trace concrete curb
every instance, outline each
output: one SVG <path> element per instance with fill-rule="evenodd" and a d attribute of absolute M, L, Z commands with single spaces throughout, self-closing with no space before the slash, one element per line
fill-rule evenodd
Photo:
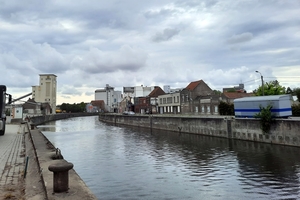
<path fill-rule="evenodd" d="M 38 129 L 34 128 L 34 129 L 29 131 L 29 135 L 31 135 L 32 141 L 32 147 L 28 151 L 34 150 L 37 158 L 29 160 L 35 160 L 36 162 L 35 170 L 30 168 L 28 171 L 28 176 L 26 179 L 26 195 L 31 199 L 45 199 L 54 200 L 58 199 L 77 200 L 81 200 L 85 199 L 88 200 L 92 200 L 97 199 L 94 195 L 75 171 L 73 168 L 69 172 L 69 188 L 68 192 L 58 193 L 53 193 L 53 173 L 48 170 L 49 165 L 56 161 L 53 158 L 53 154 L 55 154 L 56 149 L 54 146 Z M 40 184 L 34 188 L 31 187 L 31 179 L 37 179 L 38 176 Z M 35 196 L 30 195 L 33 189 L 37 190 Z M 27 146 L 25 150 L 27 151 Z M 42 193 L 44 189 L 44 194 Z M 27 137 L 30 139 L 30 136 Z"/>

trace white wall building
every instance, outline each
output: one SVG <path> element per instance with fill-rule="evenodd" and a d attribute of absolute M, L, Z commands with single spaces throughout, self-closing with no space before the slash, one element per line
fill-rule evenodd
<path fill-rule="evenodd" d="M 95 100 L 103 100 L 105 104 L 105 107 L 108 112 L 115 112 L 117 109 L 118 111 L 119 103 L 120 103 L 122 99 L 122 95 L 121 91 L 114 91 L 114 87 L 109 86 L 109 84 L 106 84 L 106 87 L 103 89 L 99 89 L 95 90 Z"/>
<path fill-rule="evenodd" d="M 142 86 L 135 86 L 134 88 L 134 92 L 135 96 L 133 97 L 143 97 L 148 96 L 155 87 L 153 86 L 149 87 L 141 85 Z"/>
<path fill-rule="evenodd" d="M 180 92 L 176 92 L 174 93 L 170 93 L 163 95 L 158 96 L 158 101 L 159 113 L 161 114 L 165 113 L 169 113 L 176 114 L 181 113 L 180 104 Z"/>
<path fill-rule="evenodd" d="M 148 87 L 146 86 L 140 85 L 142 86 L 128 87 L 123 87 L 123 93 L 124 98 L 128 99 L 129 100 L 134 104 L 134 98 L 137 97 L 145 97 L 149 95 L 155 88 L 155 86 Z"/>
<path fill-rule="evenodd" d="M 133 98 L 135 94 L 135 87 L 123 87 L 123 97 L 125 98 L 129 97 L 127 98 Z"/>
<path fill-rule="evenodd" d="M 52 113 L 55 113 L 56 109 L 56 105 L 57 87 L 57 76 L 53 74 L 40 74 L 39 85 L 37 86 L 32 86 L 32 98 L 36 101 L 34 102 L 43 103 L 49 103 L 50 107 L 51 105 Z"/>
<path fill-rule="evenodd" d="M 170 85 L 164 85 L 163 88 L 164 92 L 166 93 L 170 93 Z"/>

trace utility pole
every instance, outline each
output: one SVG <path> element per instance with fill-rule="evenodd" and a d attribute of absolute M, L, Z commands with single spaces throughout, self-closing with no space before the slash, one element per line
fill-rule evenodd
<path fill-rule="evenodd" d="M 264 83 L 262 74 L 258 71 L 255 71 L 255 72 L 260 74 L 261 75 L 262 87 L 262 96 L 264 96 Z"/>

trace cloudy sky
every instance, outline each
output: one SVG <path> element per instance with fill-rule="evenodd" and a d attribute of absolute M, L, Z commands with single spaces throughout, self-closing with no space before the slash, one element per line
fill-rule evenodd
<path fill-rule="evenodd" d="M 173 88 L 186 87 L 190 82 L 202 79 L 213 89 L 220 90 L 224 87 L 235 86 L 244 82 L 246 90 L 250 92 L 258 87 L 261 83 L 260 74 L 254 72 L 258 70 L 263 76 L 265 81 L 277 80 L 284 86 L 294 88 L 300 86 L 300 0 L 186 0 L 154 0 L 150 1 L 132 0 L 97 0 L 75 1 L 68 0 L 58 1 L 22 0 L 0 0 L 0 64 L 1 84 L 7 85 L 9 92 L 16 98 L 31 92 L 31 86 L 39 84 L 39 74 L 51 73 L 57 75 L 58 83 L 58 104 L 88 102 L 94 99 L 94 93 L 96 89 L 104 88 L 107 83 L 121 91 L 123 86 L 135 86 L 139 85 L 150 86 L 157 86 L 169 85 Z"/>

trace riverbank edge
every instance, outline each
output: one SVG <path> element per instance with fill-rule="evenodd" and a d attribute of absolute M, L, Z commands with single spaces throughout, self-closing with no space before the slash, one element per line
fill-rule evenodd
<path fill-rule="evenodd" d="M 90 113 L 84 112 L 82 113 L 60 113 L 56 114 L 48 115 L 32 116 L 29 120 L 31 123 L 37 126 L 38 125 L 40 125 L 44 124 L 48 122 L 60 120 L 77 117 L 95 116 L 97 116 L 100 114 L 98 113 Z"/>
<path fill-rule="evenodd" d="M 48 166 L 58 161 L 59 160 L 53 160 L 53 156 L 56 155 L 56 148 L 40 130 L 36 127 L 34 123 L 28 123 L 28 134 L 25 134 L 26 150 L 27 155 L 31 155 L 30 156 L 26 180 L 26 185 L 25 189 L 26 199 L 35 199 L 56 200 L 60 199 L 75 200 L 89 199 L 92 200 L 97 199 L 96 197 L 74 169 L 69 170 L 69 189 L 67 192 L 59 193 L 53 193 L 53 173 L 48 170 Z"/>
<path fill-rule="evenodd" d="M 100 121 L 116 125 L 128 125 L 130 126 L 147 128 L 151 130 L 153 129 L 171 131 L 181 133 L 205 135 L 209 136 L 226 138 L 230 139 L 250 141 L 292 146 L 296 147 L 300 147 L 300 134 L 298 130 L 300 130 L 300 121 L 295 119 L 276 119 L 271 125 L 270 133 L 263 133 L 261 127 L 259 119 L 249 118 L 236 118 L 232 116 L 196 116 L 174 115 L 125 115 L 109 113 L 102 113 L 98 115 Z"/>

